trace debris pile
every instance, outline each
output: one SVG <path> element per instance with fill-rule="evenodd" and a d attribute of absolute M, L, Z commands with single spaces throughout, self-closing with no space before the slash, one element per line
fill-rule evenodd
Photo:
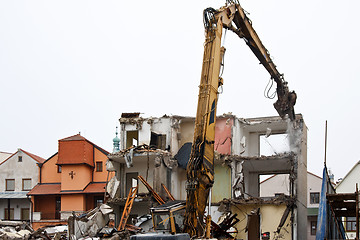
<path fill-rule="evenodd" d="M 40 228 L 35 231 L 27 222 L 23 221 L 0 221 L 0 239 L 5 240 L 44 240 L 42 239 L 49 240 L 53 240 L 51 239 L 58 240 L 67 239 L 67 226 L 52 226 Z"/>
<path fill-rule="evenodd" d="M 134 226 L 137 229 L 131 229 L 131 231 L 127 229 L 119 232 L 114 225 L 114 217 L 113 210 L 109 205 L 103 204 L 88 212 L 88 213 L 77 216 L 74 212 L 72 217 L 71 215 L 68 220 L 69 234 L 69 239 L 72 240 L 101 239 L 109 239 L 113 240 L 120 239 L 130 239 L 130 233 L 141 229 Z M 125 227 L 128 228 L 128 226 Z"/>
<path fill-rule="evenodd" d="M 29 239 L 30 239 L 30 234 L 35 231 L 25 222 L 13 221 L 1 221 L 0 219 L 0 239 L 7 240 Z"/>

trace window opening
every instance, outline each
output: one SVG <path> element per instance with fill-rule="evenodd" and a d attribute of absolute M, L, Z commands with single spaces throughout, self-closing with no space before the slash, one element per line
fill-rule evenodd
<path fill-rule="evenodd" d="M 22 162 L 22 156 L 18 156 L 18 162 Z"/>
<path fill-rule="evenodd" d="M 126 134 L 126 148 L 128 148 L 132 146 L 138 146 L 138 131 L 127 131 Z"/>
<path fill-rule="evenodd" d="M 164 134 L 158 134 L 154 132 L 151 132 L 150 146 L 155 147 L 158 149 L 160 149 L 165 150 L 166 146 L 166 135 Z"/>
<path fill-rule="evenodd" d="M 274 134 L 267 137 L 265 136 L 267 135 L 260 135 L 260 157 L 261 155 L 268 156 L 277 155 L 277 154 L 286 152 L 290 152 L 290 146 L 288 136 L 288 134 Z"/>
<path fill-rule="evenodd" d="M 126 173 L 126 183 L 125 196 L 127 196 L 128 195 L 130 190 L 132 187 L 136 187 L 138 184 L 138 172 L 132 172 L 130 173 Z"/>
<path fill-rule="evenodd" d="M 289 174 L 265 174 L 263 175 L 259 175 L 260 184 L 260 197 L 276 197 L 282 195 L 290 195 L 290 187 Z"/>

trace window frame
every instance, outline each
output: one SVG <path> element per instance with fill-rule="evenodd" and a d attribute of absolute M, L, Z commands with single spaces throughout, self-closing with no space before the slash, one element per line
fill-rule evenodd
<path fill-rule="evenodd" d="M 96 161 L 95 166 L 96 170 L 95 168 L 96 172 L 103 172 L 103 162 L 101 161 Z"/>
<path fill-rule="evenodd" d="M 18 156 L 18 162 L 23 162 L 22 156 Z"/>
<path fill-rule="evenodd" d="M 62 171 L 62 166 L 61 165 L 57 165 L 57 173 L 61 173 Z"/>
<path fill-rule="evenodd" d="M 318 192 L 310 192 L 310 204 L 319 204 L 320 200 L 320 193 Z M 316 198 L 311 197 L 314 196 L 314 194 Z M 312 200 L 316 200 L 317 199 L 317 202 Z M 317 197 L 316 196 L 317 194 Z"/>
<path fill-rule="evenodd" d="M 15 179 L 5 179 L 5 191 L 15 191 Z M 8 189 L 8 183 L 9 181 L 13 181 L 14 183 L 14 188 L 12 189 Z"/>
<path fill-rule="evenodd" d="M 23 178 L 22 181 L 22 190 L 25 191 L 29 191 L 33 188 L 31 187 L 32 185 L 32 179 L 30 178 Z M 23 183 L 27 180 L 30 180 L 30 188 L 29 189 L 25 189 L 24 186 L 25 184 Z"/>
<path fill-rule="evenodd" d="M 345 228 L 346 232 L 356 232 L 356 217 L 346 217 L 345 220 Z M 351 218 L 353 219 L 348 219 Z"/>

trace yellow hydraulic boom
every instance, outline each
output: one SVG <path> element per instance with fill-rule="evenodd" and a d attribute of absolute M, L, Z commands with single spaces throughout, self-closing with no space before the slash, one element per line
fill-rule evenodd
<path fill-rule="evenodd" d="M 201 79 L 199 89 L 198 104 L 195 125 L 194 138 L 190 158 L 187 167 L 187 191 L 186 210 L 184 224 L 184 231 L 188 233 L 192 237 L 203 237 L 205 233 L 204 214 L 210 191 L 214 181 L 214 147 L 216 114 L 218 95 L 218 88 L 223 84 L 223 80 L 219 75 L 225 50 L 221 45 L 222 30 L 224 28 L 232 31 L 245 40 L 246 43 L 269 73 L 271 77 L 277 84 L 277 93 L 278 99 L 273 105 L 283 119 L 287 114 L 291 120 L 295 120 L 295 116 L 293 107 L 296 101 L 296 96 L 295 92 L 289 92 L 287 85 L 283 78 L 283 75 L 279 73 L 268 52 L 261 42 L 244 11 L 238 2 L 228 1 L 226 5 L 218 10 L 211 8 L 204 9 L 204 20 L 206 40 L 205 39 L 204 50 Z M 208 218 L 206 222 L 210 222 Z"/>

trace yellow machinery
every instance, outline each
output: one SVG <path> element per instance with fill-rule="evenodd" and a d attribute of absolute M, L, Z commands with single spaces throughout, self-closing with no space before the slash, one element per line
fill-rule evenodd
<path fill-rule="evenodd" d="M 186 210 L 184 224 L 184 231 L 188 233 L 192 237 L 210 237 L 210 229 L 209 225 L 211 221 L 208 216 L 205 225 L 204 214 L 206 205 L 209 197 L 209 193 L 214 181 L 214 148 L 216 113 L 216 109 L 218 97 L 218 88 L 223 84 L 223 80 L 219 76 L 225 50 L 221 45 L 222 29 L 228 29 L 244 39 L 246 43 L 269 73 L 271 77 L 276 83 L 277 87 L 276 91 L 278 98 L 274 105 L 279 115 L 284 118 L 287 114 L 291 120 L 295 120 L 295 116 L 293 107 L 296 101 L 296 96 L 295 92 L 289 92 L 287 85 L 283 78 L 283 75 L 279 73 L 271 59 L 267 50 L 263 45 L 251 24 L 243 9 L 237 1 L 228 1 L 226 5 L 218 10 L 211 8 L 204 9 L 204 21 L 206 37 L 205 41 L 201 79 L 199 89 L 198 104 L 195 125 L 194 138 L 189 162 L 187 166 L 187 191 Z"/>

